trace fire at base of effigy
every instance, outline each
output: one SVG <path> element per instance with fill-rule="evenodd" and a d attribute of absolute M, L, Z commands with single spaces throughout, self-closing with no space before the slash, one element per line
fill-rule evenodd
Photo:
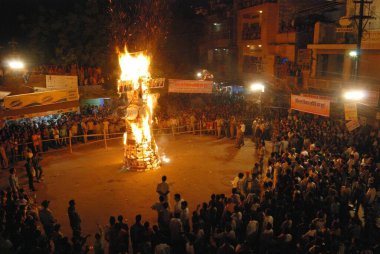
<path fill-rule="evenodd" d="M 153 136 L 151 125 L 154 106 L 156 99 L 155 95 L 150 93 L 149 88 L 149 83 L 151 79 L 149 70 L 150 58 L 141 53 L 135 54 L 128 53 L 125 48 L 125 52 L 119 54 L 119 63 L 121 70 L 121 75 L 118 84 L 118 93 L 122 102 L 122 106 L 126 123 L 126 131 L 124 134 L 124 163 L 123 170 L 144 171 L 158 169 L 161 164 L 160 158 L 158 155 L 158 149 Z"/>

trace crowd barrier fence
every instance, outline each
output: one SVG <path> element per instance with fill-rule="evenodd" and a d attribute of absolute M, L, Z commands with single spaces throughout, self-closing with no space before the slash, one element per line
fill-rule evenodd
<path fill-rule="evenodd" d="M 108 142 L 112 140 L 122 140 L 123 138 L 124 132 L 110 133 L 103 129 L 103 133 L 78 135 L 72 135 L 69 131 L 69 136 L 56 138 L 46 139 L 41 140 L 41 144 L 39 143 L 29 142 L 17 145 L 20 146 L 27 147 L 33 150 L 33 152 L 37 152 L 41 154 L 46 154 L 54 152 L 66 150 L 73 154 L 73 148 L 79 143 L 82 145 L 96 144 L 97 143 L 104 142 L 104 146 L 107 151 L 108 147 Z M 208 135 L 217 136 L 217 129 L 214 124 L 208 128 L 205 127 L 205 122 L 197 122 L 196 124 L 190 125 L 173 126 L 166 128 L 160 128 L 152 129 L 153 134 L 155 137 L 164 136 L 173 136 L 174 138 L 178 135 L 189 134 L 200 135 Z M 24 159 L 25 155 L 18 151 L 18 153 L 10 156 L 12 161 L 17 160 Z M 252 123 L 253 119 L 247 119 L 242 121 Z M 222 127 L 222 131 L 225 135 L 225 131 Z"/>

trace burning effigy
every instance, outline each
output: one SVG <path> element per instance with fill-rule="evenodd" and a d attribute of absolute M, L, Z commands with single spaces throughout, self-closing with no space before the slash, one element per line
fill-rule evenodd
<path fill-rule="evenodd" d="M 151 127 L 153 122 L 152 118 L 155 101 L 155 95 L 150 93 L 149 86 L 151 79 L 149 70 L 150 64 L 150 58 L 142 53 L 129 53 L 125 48 L 125 52 L 119 53 L 119 63 L 121 70 L 120 78 L 118 81 L 118 93 L 123 103 L 126 126 L 126 131 L 124 134 L 124 170 L 145 171 L 159 168 L 161 164 L 158 154 L 158 148 L 155 141 Z"/>

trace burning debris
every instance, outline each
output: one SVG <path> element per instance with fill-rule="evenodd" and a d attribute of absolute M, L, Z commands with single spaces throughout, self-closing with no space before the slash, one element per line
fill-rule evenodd
<path fill-rule="evenodd" d="M 125 103 L 125 107 L 126 133 L 124 133 L 124 170 L 128 170 L 145 171 L 159 168 L 161 163 L 158 154 L 158 148 L 153 137 L 151 128 L 153 111 L 155 98 L 153 94 L 149 93 L 149 83 L 151 79 L 149 71 L 150 59 L 142 53 L 132 54 L 125 49 L 125 53 L 119 53 L 119 63 L 121 70 L 120 80 L 118 82 L 118 93 Z"/>

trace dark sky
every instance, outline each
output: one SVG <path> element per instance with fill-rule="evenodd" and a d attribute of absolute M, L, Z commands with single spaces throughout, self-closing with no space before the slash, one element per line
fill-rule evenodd
<path fill-rule="evenodd" d="M 67 12 L 72 7 L 74 3 L 79 2 L 85 0 L 0 0 L 0 46 L 3 46 L 13 38 L 17 41 L 21 41 L 25 40 L 23 31 L 21 25 L 24 19 L 24 23 L 31 23 L 36 20 L 36 16 L 39 8 L 43 7 L 47 9 L 53 9 L 58 10 L 63 13 Z"/>

